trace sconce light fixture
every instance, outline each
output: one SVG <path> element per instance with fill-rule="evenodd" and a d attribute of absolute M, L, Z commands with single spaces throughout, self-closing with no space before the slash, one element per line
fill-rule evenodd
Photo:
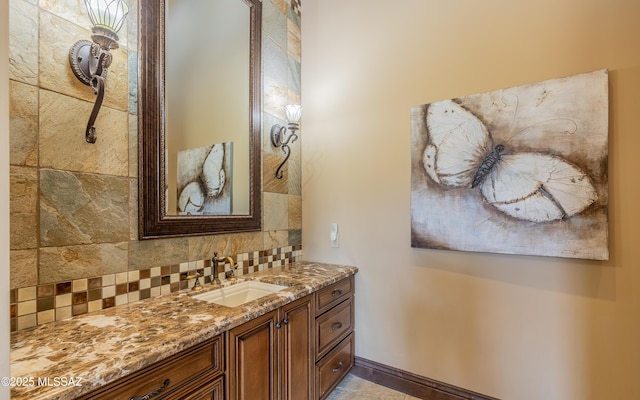
<path fill-rule="evenodd" d="M 280 165 L 276 171 L 276 178 L 282 179 L 283 175 L 281 169 L 290 157 L 291 151 L 289 144 L 294 142 L 299 138 L 295 132 L 299 129 L 299 121 L 301 117 L 302 109 L 301 105 L 287 105 L 285 108 L 285 112 L 288 123 L 288 129 L 292 132 L 285 137 L 287 128 L 278 124 L 274 124 L 271 129 L 271 140 L 274 147 L 281 147 L 286 156 L 284 160 Z"/>
<path fill-rule="evenodd" d="M 84 0 L 89 17 L 93 25 L 91 40 L 80 40 L 71 47 L 69 54 L 69 59 L 72 71 L 79 80 L 85 84 L 91 86 L 97 97 L 86 128 L 85 138 L 88 143 L 96 143 L 96 131 L 94 124 L 103 101 L 105 88 L 104 81 L 107 75 L 107 71 L 112 61 L 111 49 L 117 49 L 119 39 L 117 33 L 124 24 L 128 11 L 128 7 L 124 0 Z"/>

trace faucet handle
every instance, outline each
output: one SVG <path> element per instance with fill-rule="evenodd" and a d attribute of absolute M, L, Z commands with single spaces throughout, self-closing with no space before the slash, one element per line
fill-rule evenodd
<path fill-rule="evenodd" d="M 190 289 L 194 291 L 200 290 L 203 288 L 199 281 L 199 279 L 201 275 L 196 271 L 195 275 L 192 275 L 188 277 L 189 279 L 194 278 L 195 278 L 195 282 L 193 287 Z"/>

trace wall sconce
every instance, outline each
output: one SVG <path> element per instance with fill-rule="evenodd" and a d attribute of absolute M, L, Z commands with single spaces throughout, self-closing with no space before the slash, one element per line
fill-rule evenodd
<path fill-rule="evenodd" d="M 112 58 L 110 50 L 119 48 L 117 33 L 123 25 L 128 12 L 128 7 L 124 0 L 84 0 L 89 17 L 93 25 L 91 37 L 93 41 L 81 40 L 75 43 L 70 49 L 69 58 L 72 71 L 79 80 L 85 84 L 91 86 L 97 96 L 95 103 L 86 128 L 85 138 L 88 143 L 96 143 L 96 131 L 94 124 L 104 97 L 104 81 L 107 75 L 107 70 L 111 64 Z"/>
<path fill-rule="evenodd" d="M 288 122 L 288 129 L 292 132 L 284 139 L 287 129 L 287 127 L 281 126 L 278 124 L 273 125 L 271 129 L 271 140 L 274 147 L 281 147 L 286 156 L 284 160 L 277 169 L 275 175 L 277 179 L 282 179 L 283 175 L 281 169 L 290 157 L 291 151 L 289 144 L 295 142 L 298 138 L 295 132 L 299 129 L 299 121 L 301 117 L 302 109 L 301 105 L 287 105 L 285 108 L 285 113 Z"/>

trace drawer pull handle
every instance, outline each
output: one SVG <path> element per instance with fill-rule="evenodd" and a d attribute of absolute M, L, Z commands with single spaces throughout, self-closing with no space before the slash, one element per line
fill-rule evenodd
<path fill-rule="evenodd" d="M 281 324 L 278 320 L 278 322 L 276 322 L 275 326 L 277 327 L 275 328 L 279 328 L 277 329 L 281 328 Z"/>
<path fill-rule="evenodd" d="M 335 331 L 343 327 L 343 324 L 340 322 L 336 322 L 338 323 L 334 323 L 331 328 L 334 332 Z"/>
<path fill-rule="evenodd" d="M 165 379 L 162 386 L 143 396 L 139 397 L 133 397 L 129 400 L 148 400 L 154 397 L 162 392 L 168 387 L 170 383 L 170 379 Z"/>
<path fill-rule="evenodd" d="M 342 361 L 340 361 L 337 367 L 332 369 L 332 373 L 335 373 L 342 369 L 343 365 Z"/>
<path fill-rule="evenodd" d="M 334 297 L 337 297 L 343 294 L 342 290 L 338 289 L 334 289 L 336 290 L 333 290 L 331 294 L 333 298 Z"/>
<path fill-rule="evenodd" d="M 289 322 L 288 318 L 285 318 L 283 321 L 283 322 L 286 326 Z"/>

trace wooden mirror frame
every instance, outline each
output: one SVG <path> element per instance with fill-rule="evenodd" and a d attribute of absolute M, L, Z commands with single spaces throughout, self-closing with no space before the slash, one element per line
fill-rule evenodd
<path fill-rule="evenodd" d="M 139 239 L 217 234 L 221 233 L 261 231 L 261 111 L 261 33 L 262 5 L 261 0 L 238 0 L 246 3 L 250 10 L 250 79 L 249 96 L 250 106 L 249 125 L 250 145 L 249 154 L 250 188 L 249 192 L 250 202 L 248 215 L 215 215 L 210 216 L 184 215 L 166 215 L 163 209 L 166 205 L 165 124 L 165 84 L 165 0 L 139 0 L 139 40 L 138 125 L 139 181 L 138 185 L 139 231 Z M 207 50 L 204 42 L 202 50 Z"/>

